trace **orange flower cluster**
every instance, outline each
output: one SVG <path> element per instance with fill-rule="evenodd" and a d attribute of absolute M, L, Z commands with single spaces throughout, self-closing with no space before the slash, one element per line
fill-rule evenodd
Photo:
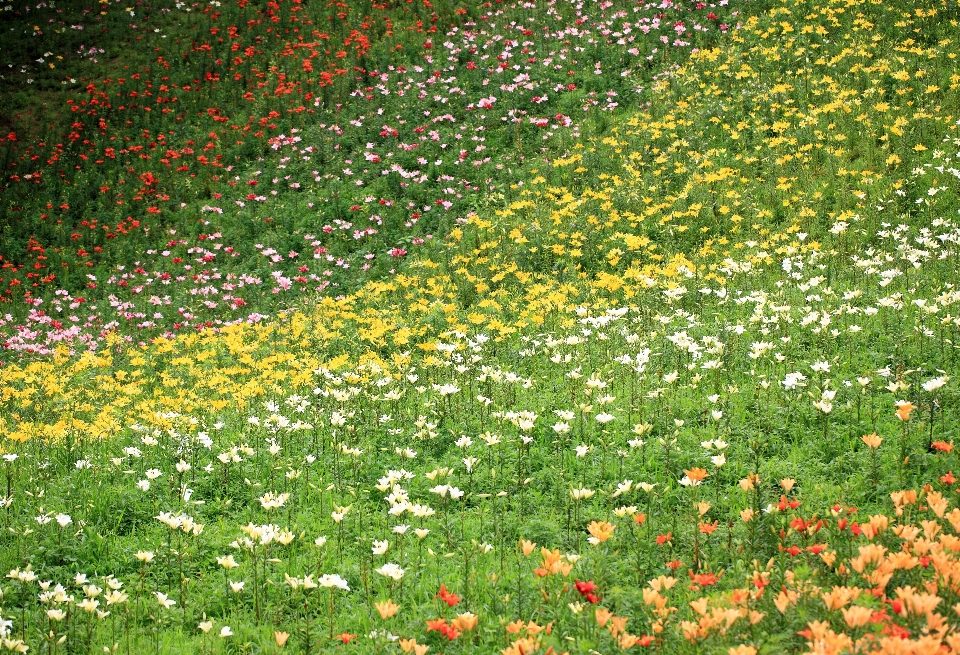
<path fill-rule="evenodd" d="M 552 575 L 559 574 L 565 577 L 569 575 L 573 568 L 573 563 L 567 560 L 563 554 L 558 550 L 550 550 L 546 548 L 541 549 L 542 565 L 533 571 L 539 577 L 546 577 Z"/>

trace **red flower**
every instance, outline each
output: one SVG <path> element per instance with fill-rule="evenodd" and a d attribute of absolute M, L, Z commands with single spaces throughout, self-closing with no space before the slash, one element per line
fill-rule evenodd
<path fill-rule="evenodd" d="M 357 635 L 348 633 L 349 632 L 345 632 L 341 634 L 334 636 L 334 639 L 340 639 L 345 645 L 351 641 L 357 637 Z"/>
<path fill-rule="evenodd" d="M 459 630 L 455 627 L 447 623 L 445 618 L 440 618 L 426 621 L 427 627 L 427 632 L 434 631 L 439 632 L 445 636 L 451 641 L 457 638 L 460 634 Z"/>
<path fill-rule="evenodd" d="M 953 485 L 957 480 L 953 475 L 951 471 L 946 474 L 940 477 L 940 481 L 948 485 Z"/>
<path fill-rule="evenodd" d="M 932 449 L 947 453 L 950 453 L 954 446 L 950 443 L 942 441 L 936 441 L 931 444 Z"/>
<path fill-rule="evenodd" d="M 594 591 L 597 589 L 597 585 L 591 581 L 581 581 L 575 580 L 575 588 L 581 595 L 585 595 Z"/>
<path fill-rule="evenodd" d="M 593 593 L 597 589 L 597 585 L 592 581 L 575 581 L 575 587 L 578 592 L 592 604 L 596 604 L 600 601 L 599 597 Z"/>
<path fill-rule="evenodd" d="M 440 588 L 435 597 L 441 600 L 451 607 L 457 605 L 461 600 L 459 596 L 446 590 L 445 586 L 442 582 Z"/>
<path fill-rule="evenodd" d="M 441 618 L 426 621 L 427 628 L 427 632 L 434 631 L 443 632 L 447 626 L 446 619 L 441 617 Z"/>
<path fill-rule="evenodd" d="M 718 578 L 715 574 L 711 573 L 694 574 L 692 571 L 688 571 L 691 579 L 694 585 L 709 586 L 716 584 Z"/>

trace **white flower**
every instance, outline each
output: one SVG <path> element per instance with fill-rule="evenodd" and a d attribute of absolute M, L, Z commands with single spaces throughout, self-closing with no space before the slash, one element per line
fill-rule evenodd
<path fill-rule="evenodd" d="M 48 618 L 54 621 L 62 621 L 66 616 L 66 612 L 61 609 L 50 609 L 46 611 Z"/>
<path fill-rule="evenodd" d="M 624 493 L 628 493 L 633 487 L 633 480 L 628 479 L 619 484 L 617 488 L 610 496 L 614 498 L 619 496 Z"/>
<path fill-rule="evenodd" d="M 571 495 L 573 499 L 578 500 L 582 500 L 591 498 L 596 492 L 593 490 L 586 488 L 576 488 L 571 490 Z"/>
<path fill-rule="evenodd" d="M 239 565 L 234 559 L 233 555 L 228 555 L 224 557 L 216 557 L 217 564 L 224 568 L 228 570 L 238 567 Z"/>
<path fill-rule="evenodd" d="M 68 514 L 60 514 L 56 515 L 55 519 L 62 529 L 63 528 L 72 523 L 72 519 Z"/>
<path fill-rule="evenodd" d="M 950 380 L 949 376 L 944 375 L 940 377 L 934 378 L 923 383 L 922 388 L 926 391 L 930 393 L 935 391 L 943 386 Z"/>
<path fill-rule="evenodd" d="M 168 609 L 177 602 L 176 601 L 167 597 L 167 595 L 161 592 L 154 592 L 160 605 L 167 609 Z"/>
<path fill-rule="evenodd" d="M 831 402 L 824 400 L 813 402 L 813 406 L 825 414 L 830 414 L 833 408 L 833 404 Z"/>
<path fill-rule="evenodd" d="M 283 507 L 286 502 L 290 497 L 289 493 L 276 494 L 272 492 L 268 492 L 259 498 L 259 500 L 263 508 L 267 510 Z"/>
<path fill-rule="evenodd" d="M 382 555 L 388 550 L 389 546 L 389 541 L 385 540 L 381 541 L 374 540 L 372 547 L 372 553 L 375 555 Z"/>
<path fill-rule="evenodd" d="M 404 575 L 404 570 L 394 563 L 388 563 L 376 570 L 376 572 L 395 581 L 399 581 Z"/>
<path fill-rule="evenodd" d="M 224 638 L 232 636 L 234 634 L 229 626 L 223 626 L 219 633 L 220 638 Z"/>
<path fill-rule="evenodd" d="M 605 424 L 615 419 L 614 415 L 605 412 L 596 415 L 595 418 L 596 421 L 602 424 Z"/>
<path fill-rule="evenodd" d="M 332 588 L 336 587 L 349 592 L 349 587 L 347 582 L 337 574 L 324 574 L 319 578 L 318 583 L 319 587 Z"/>

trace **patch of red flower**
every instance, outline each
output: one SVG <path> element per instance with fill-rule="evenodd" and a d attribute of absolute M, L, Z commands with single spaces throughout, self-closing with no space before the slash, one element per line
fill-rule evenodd
<path fill-rule="evenodd" d="M 780 511 L 785 511 L 789 506 L 789 509 L 795 509 L 801 505 L 801 502 L 795 499 L 787 499 L 786 495 L 781 495 L 777 508 Z"/>
<path fill-rule="evenodd" d="M 719 576 L 713 573 L 699 573 L 695 574 L 692 570 L 688 571 L 693 585 L 702 587 L 709 586 L 713 586 L 719 580 Z"/>
<path fill-rule="evenodd" d="M 779 547 L 782 552 L 785 552 L 792 556 L 796 556 L 803 552 L 801 548 L 797 545 L 793 545 L 785 548 L 781 543 Z"/>
<path fill-rule="evenodd" d="M 455 606 L 461 601 L 460 597 L 455 594 L 448 591 L 442 582 L 439 590 L 435 597 L 441 600 L 451 607 Z"/>
<path fill-rule="evenodd" d="M 427 627 L 427 632 L 434 631 L 439 632 L 445 636 L 451 641 L 457 638 L 460 634 L 459 630 L 455 627 L 447 623 L 445 618 L 440 618 L 426 621 Z"/>
<path fill-rule="evenodd" d="M 348 633 L 349 632 L 345 632 L 334 636 L 334 639 L 337 639 L 341 641 L 345 644 L 347 644 L 357 637 L 357 635 Z"/>
<path fill-rule="evenodd" d="M 596 604 L 600 601 L 599 597 L 593 593 L 597 589 L 597 585 L 591 581 L 581 581 L 575 580 L 575 589 L 585 598 L 592 604 Z"/>

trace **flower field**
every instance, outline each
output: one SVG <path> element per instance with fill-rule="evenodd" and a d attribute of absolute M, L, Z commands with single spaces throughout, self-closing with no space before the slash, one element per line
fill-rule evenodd
<path fill-rule="evenodd" d="M 100 10 L 4 5 L 25 47 L 5 53 L 9 98 L 50 97 L 42 106 L 27 106 L 0 141 L 3 240 L 0 246 L 0 306 L 8 351 L 49 355 L 61 344 L 74 351 L 99 348 L 104 333 L 118 330 L 135 343 L 181 332 L 260 320 L 317 293 L 342 294 L 398 268 L 398 261 L 522 180 L 525 162 L 552 153 L 563 154 L 582 134 L 582 125 L 638 102 L 638 87 L 697 47 L 714 43 L 728 32 L 738 11 L 688 2 L 676 5 L 561 2 L 536 12 L 532 3 L 404 3 L 222 3 L 177 3 L 172 8 L 102 2 Z M 104 43 L 91 55 L 90 32 Z"/>
<path fill-rule="evenodd" d="M 183 4 L 157 10 L 105 2 L 75 25 L 103 24 L 105 52 L 141 41 L 149 59 L 68 92 L 32 59 L 16 63 L 57 102 L 78 136 L 53 147 L 40 113 L 23 112 L 15 138 L 4 140 L 4 349 L 0 369 L 0 572 L 0 651 L 66 653 L 618 653 L 951 653 L 960 651 L 960 469 L 955 450 L 960 238 L 959 15 L 945 3 L 786 3 L 557 3 L 421 4 Z M 31 31 L 67 30 L 35 19 L 46 7 L 8 10 Z M 55 64 L 83 74 L 101 63 L 85 41 L 82 59 Z"/>

